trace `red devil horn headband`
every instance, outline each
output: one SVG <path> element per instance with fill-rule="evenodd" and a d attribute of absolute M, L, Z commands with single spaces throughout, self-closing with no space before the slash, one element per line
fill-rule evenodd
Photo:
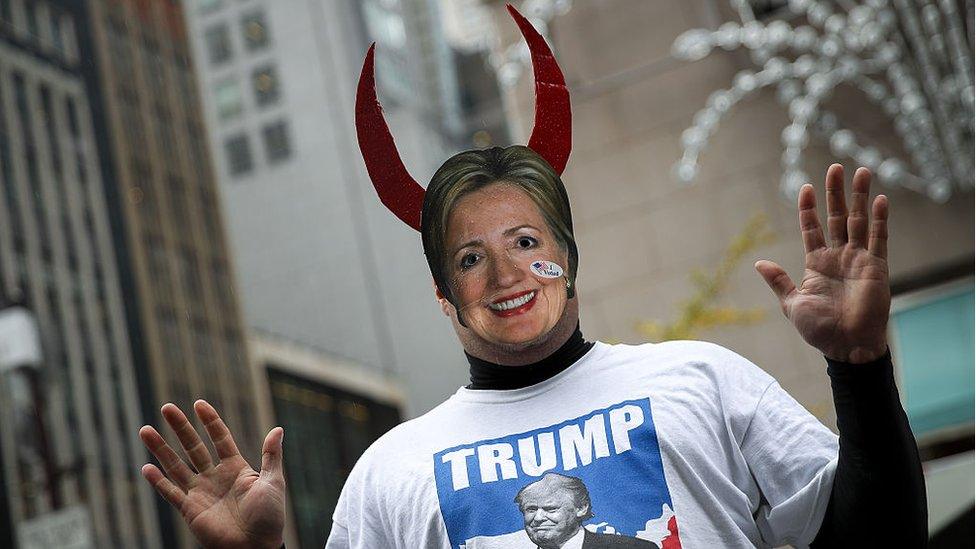
<path fill-rule="evenodd" d="M 420 232 L 424 190 L 408 173 L 400 157 L 376 96 L 374 76 L 374 43 L 367 52 L 359 82 L 356 101 L 356 121 L 358 141 L 371 180 L 383 204 L 406 224 Z M 507 5 L 508 9 L 524 37 L 531 53 L 536 87 L 536 105 L 535 122 L 528 146 L 545 159 L 560 175 L 565 168 L 571 149 L 571 118 L 569 96 L 561 70 L 544 39 L 514 7 Z"/>

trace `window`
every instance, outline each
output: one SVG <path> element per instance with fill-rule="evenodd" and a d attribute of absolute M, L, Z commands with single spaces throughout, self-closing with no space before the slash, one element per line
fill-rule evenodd
<path fill-rule="evenodd" d="M 241 20 L 241 27 L 246 47 L 250 51 L 258 50 L 267 47 L 269 41 L 269 37 L 265 17 L 263 12 L 254 12 L 243 16 Z"/>
<path fill-rule="evenodd" d="M 893 299 L 890 325 L 892 353 L 899 368 L 901 379 L 901 390 L 910 422 L 917 437 L 962 425 L 972 425 L 974 418 L 974 302 L 973 279 L 968 277 L 963 279 L 901 295 Z"/>
<path fill-rule="evenodd" d="M 376 78 L 382 88 L 393 97 L 407 99 L 413 92 L 407 69 L 406 27 L 400 11 L 399 2 L 386 0 L 365 0 L 358 3 L 365 25 L 368 38 L 378 44 L 375 63 Z"/>
<path fill-rule="evenodd" d="M 191 235 L 193 231 L 191 214 L 189 210 L 189 203 L 186 194 L 186 188 L 179 176 L 171 173 L 167 176 L 168 182 L 167 194 L 169 195 L 172 220 L 176 221 L 175 226 L 176 232 L 183 241 L 187 242 L 192 239 Z"/>
<path fill-rule="evenodd" d="M 279 162 L 288 158 L 291 153 L 290 143 L 288 134 L 287 123 L 283 120 L 268 125 L 263 128 L 263 137 L 266 155 L 268 162 L 273 163 Z"/>
<path fill-rule="evenodd" d="M 193 336 L 193 343 L 195 359 L 198 370 L 204 377 L 204 386 L 210 389 L 216 389 L 219 385 L 219 378 L 216 371 L 216 366 L 214 358 L 214 347 L 205 322 L 201 322 L 194 325 Z"/>
<path fill-rule="evenodd" d="M 51 10 L 49 14 L 50 18 L 49 20 L 51 28 L 52 45 L 59 53 L 64 54 L 64 42 L 62 32 L 62 14 L 55 10 Z"/>
<path fill-rule="evenodd" d="M 256 103 L 260 106 L 264 106 L 276 102 L 280 96 L 278 81 L 275 68 L 271 64 L 255 69 L 252 74 L 252 80 L 255 96 Z"/>
<path fill-rule="evenodd" d="M 22 217 L 11 165 L 12 156 L 11 145 L 9 140 L 2 85 L 0 88 L 0 183 L 2 183 L 10 217 L 11 227 L 14 236 L 15 248 L 24 243 L 24 230 Z"/>
<path fill-rule="evenodd" d="M 205 39 L 208 51 L 209 59 L 212 64 L 219 64 L 228 61 L 231 57 L 231 50 L 230 37 L 226 26 L 222 24 L 211 27 L 205 32 Z"/>
<path fill-rule="evenodd" d="M 51 259 L 51 240 L 48 232 L 47 217 L 47 210 L 44 206 L 42 184 L 38 156 L 37 145 L 33 131 L 33 123 L 32 116 L 37 115 L 29 105 L 27 84 L 23 75 L 19 72 L 13 74 L 15 101 L 19 117 L 21 136 L 24 149 L 23 155 L 25 160 L 32 207 L 37 221 L 42 257 L 48 263 Z"/>
<path fill-rule="evenodd" d="M 188 247 L 184 247 L 177 256 L 184 295 L 188 306 L 197 311 L 201 310 L 203 306 L 203 302 L 202 283 L 198 271 L 198 264 L 197 259 L 192 249 Z"/>
<path fill-rule="evenodd" d="M 32 2 L 27 2 L 24 6 L 26 13 L 27 30 L 30 36 L 36 39 L 39 34 L 39 26 L 37 10 L 39 7 Z"/>
<path fill-rule="evenodd" d="M 215 90 L 215 96 L 218 115 L 221 119 L 228 119 L 240 115 L 243 111 L 242 97 L 238 83 L 234 80 L 226 80 L 217 84 Z"/>
<path fill-rule="evenodd" d="M 173 299 L 172 280 L 169 263 L 170 257 L 165 247 L 161 238 L 147 233 L 145 237 L 145 245 L 155 294 L 154 299 L 160 303 L 172 303 Z"/>
<path fill-rule="evenodd" d="M 213 249 L 220 249 L 224 246 L 221 239 L 222 233 L 222 228 L 219 208 L 213 192 L 206 185 L 198 185 L 199 193 L 198 202 L 206 231 L 207 238 Z"/>
<path fill-rule="evenodd" d="M 268 364 L 265 368 L 275 416 L 294 441 L 304 441 L 285 448 L 291 458 L 285 464 L 286 472 L 291 479 L 303 478 L 306 482 L 295 482 L 290 485 L 297 533 L 300 544 L 309 547 L 322 545 L 328 533 L 323 531 L 320 518 L 322 506 L 333 506 L 337 500 L 346 476 L 367 446 L 400 421 L 400 412 L 397 407 L 373 398 L 292 374 Z"/>
<path fill-rule="evenodd" d="M 241 175 L 251 171 L 253 165 L 249 143 L 246 135 L 242 134 L 229 138 L 225 142 L 225 150 L 231 175 Z"/>
<path fill-rule="evenodd" d="M 62 49 L 62 53 L 66 60 L 71 63 L 75 63 L 79 62 L 79 55 L 77 39 L 75 30 L 74 21 L 71 16 L 65 15 L 61 20 L 60 26 L 61 30 Z"/>
<path fill-rule="evenodd" d="M 225 261 L 218 259 L 212 259 L 211 279 L 215 288 L 215 292 L 220 308 L 221 314 L 234 315 L 234 297 L 233 288 L 230 281 L 229 270 Z"/>
<path fill-rule="evenodd" d="M 174 312 L 168 308 L 160 308 L 158 314 L 162 346 L 164 353 L 165 369 L 173 373 L 172 379 L 178 379 L 183 380 L 188 379 L 184 369 L 182 347 L 182 343 L 178 323 Z M 174 387 L 174 392 L 178 392 Z"/>

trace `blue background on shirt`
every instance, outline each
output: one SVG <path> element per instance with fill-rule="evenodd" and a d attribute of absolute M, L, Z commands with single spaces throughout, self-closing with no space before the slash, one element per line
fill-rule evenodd
<path fill-rule="evenodd" d="M 523 516 L 514 500 L 519 489 L 542 478 L 526 474 L 522 469 L 517 440 L 548 432 L 554 433 L 557 461 L 556 467 L 547 471 L 580 478 L 588 488 L 594 515 L 586 524 L 608 523 L 623 535 L 633 536 L 645 527 L 647 520 L 660 517 L 663 503 L 673 507 L 664 475 L 659 447 L 648 399 L 622 402 L 563 422 L 535 430 L 448 448 L 435 454 L 433 458 L 439 502 L 452 547 L 457 548 L 473 537 L 500 535 L 522 530 L 524 526 Z M 563 427 L 576 424 L 583 430 L 584 421 L 603 413 L 603 422 L 608 442 L 609 457 L 597 457 L 593 449 L 593 460 L 587 465 L 580 464 L 569 470 L 564 469 L 558 430 Z M 495 465 L 498 481 L 483 483 L 478 460 L 478 445 L 509 443 L 514 451 L 513 459 L 518 475 L 515 479 L 503 479 L 501 467 Z M 631 450 L 616 454 L 608 413 L 629 405 L 639 407 L 644 417 L 643 424 L 629 431 Z M 454 490 L 451 463 L 443 460 L 446 454 L 463 449 L 473 449 L 476 453 L 465 460 L 470 487 Z M 536 444 L 536 462 L 540 450 Z"/>

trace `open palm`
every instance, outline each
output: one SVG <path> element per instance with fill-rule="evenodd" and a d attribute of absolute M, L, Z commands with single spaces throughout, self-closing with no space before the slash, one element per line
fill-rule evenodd
<path fill-rule="evenodd" d="M 886 331 L 890 302 L 887 259 L 887 231 L 888 201 L 883 194 L 874 199 L 869 219 L 867 208 L 871 174 L 866 168 L 859 168 L 853 176 L 850 213 L 846 207 L 843 166 L 834 163 L 827 171 L 826 184 L 828 218 L 827 222 L 831 243 L 827 245 L 816 209 L 816 198 L 812 185 L 804 185 L 800 191 L 798 201 L 800 227 L 805 250 L 805 269 L 803 278 L 798 288 L 778 264 L 765 260 L 757 262 L 756 268 L 777 296 L 783 311 L 805 340 L 829 358 L 849 363 L 864 363 L 878 358 L 886 352 Z"/>
<path fill-rule="evenodd" d="M 143 465 L 142 472 L 147 481 L 171 504 L 179 511 L 202 546 L 206 548 L 277 548 L 281 546 L 284 521 L 285 485 L 282 468 L 282 429 L 278 427 L 269 432 L 264 442 L 261 472 L 255 471 L 240 454 L 229 430 L 213 407 L 202 399 L 194 404 L 195 412 L 205 428 L 218 454 L 219 463 L 215 465 L 209 451 L 192 425 L 178 407 L 170 403 L 163 406 L 161 412 L 179 440 L 196 472 L 188 466 L 153 427 L 146 425 L 139 432 L 140 438 L 157 459 L 165 472 L 151 464 Z"/>

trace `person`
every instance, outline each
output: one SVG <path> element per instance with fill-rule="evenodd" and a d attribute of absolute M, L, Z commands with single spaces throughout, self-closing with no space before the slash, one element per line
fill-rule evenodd
<path fill-rule="evenodd" d="M 594 516 L 590 497 L 585 484 L 578 478 L 557 473 L 546 473 L 542 478 L 523 487 L 514 498 L 524 518 L 524 530 L 531 542 L 541 549 L 572 549 L 657 548 L 653 543 L 635 538 L 595 533 L 583 528 L 583 522 Z"/>
<path fill-rule="evenodd" d="M 777 263 L 759 260 L 756 268 L 803 339 L 824 354 L 835 403 L 839 439 L 796 402 L 764 371 L 730 350 L 706 342 L 678 341 L 630 346 L 585 341 L 579 326 L 578 260 L 568 196 L 560 178 L 570 150 L 568 91 L 545 42 L 519 14 L 509 7 L 531 48 L 537 85 L 536 124 L 528 145 L 463 152 L 445 161 L 424 191 L 404 170 L 374 94 L 371 47 L 361 76 L 356 112 L 361 151 L 381 201 L 409 225 L 420 231 L 438 302 L 451 322 L 468 359 L 472 381 L 435 409 L 388 432 L 364 453 L 347 479 L 333 517 L 327 549 L 463 547 L 525 530 L 526 515 L 510 505 L 524 486 L 554 473 L 581 479 L 605 529 L 669 549 L 688 547 L 854 546 L 869 545 L 924 546 L 927 537 L 924 487 L 917 450 L 895 388 L 885 334 L 890 296 L 886 262 L 888 203 L 883 194 L 868 205 L 871 172 L 861 167 L 853 176 L 850 209 L 846 201 L 843 167 L 832 164 L 826 174 L 828 244 L 820 224 L 812 184 L 799 190 L 798 209 L 806 269 L 798 286 Z M 204 547 L 277 547 L 281 544 L 284 492 L 280 427 L 267 434 L 260 474 L 242 460 L 231 435 L 211 405 L 199 400 L 194 407 L 221 460 L 217 466 L 183 413 L 171 403 L 161 409 L 196 471 L 185 464 L 150 425 L 139 434 L 162 466 L 144 465 L 143 474 L 162 496 L 179 509 Z"/>

